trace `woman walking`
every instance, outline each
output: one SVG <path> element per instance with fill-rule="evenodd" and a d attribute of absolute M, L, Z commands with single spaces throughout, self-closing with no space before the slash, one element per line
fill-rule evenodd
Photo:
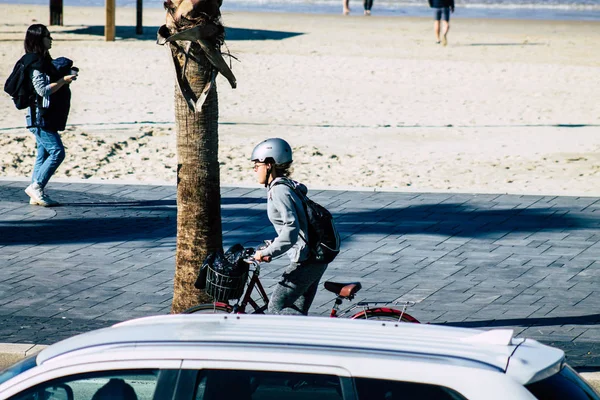
<path fill-rule="evenodd" d="M 269 313 L 276 314 L 307 315 L 317 292 L 319 282 L 328 265 L 309 261 L 310 251 L 308 244 L 308 223 L 303 203 L 295 191 L 298 190 L 304 194 L 308 193 L 306 186 L 290 179 L 292 159 L 292 150 L 290 146 L 285 140 L 278 138 L 272 138 L 259 143 L 253 150 L 251 159 L 254 163 L 254 169 L 258 183 L 264 185 L 267 189 L 267 214 L 278 235 L 267 247 L 255 253 L 255 260 L 264 261 L 286 253 L 290 261 L 275 289 L 269 302 Z"/>
<path fill-rule="evenodd" d="M 45 187 L 52 176 L 65 157 L 65 150 L 58 132 L 64 130 L 70 109 L 71 94 L 69 86 L 77 77 L 72 70 L 72 61 L 65 58 L 53 60 L 49 53 L 53 40 L 47 27 L 41 24 L 34 24 L 28 28 L 24 42 L 26 63 L 29 67 L 27 71 L 33 85 L 36 101 L 29 109 L 27 117 L 27 128 L 35 135 L 37 147 L 37 155 L 32 176 L 32 183 L 24 190 L 30 198 L 30 204 L 44 206 L 55 206 L 59 203 L 51 199 L 45 192 Z"/>

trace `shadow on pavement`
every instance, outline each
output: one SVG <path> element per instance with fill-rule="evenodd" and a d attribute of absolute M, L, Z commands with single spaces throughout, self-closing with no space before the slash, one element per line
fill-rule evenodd
<path fill-rule="evenodd" d="M 96 202 L 83 202 L 61 203 L 59 207 L 84 207 L 88 208 L 105 207 L 146 207 L 169 206 L 176 206 L 176 200 L 145 200 L 143 201 L 114 201 Z"/>
<path fill-rule="evenodd" d="M 112 320 L 94 320 L 79 318 L 51 318 L 15 316 L 7 315 L 9 316 L 0 316 L 0 336 L 3 343 L 28 343 L 45 345 L 49 345 L 87 331 L 104 328 L 122 321 Z M 21 326 L 19 330 L 14 329 L 15 326 Z"/>
<path fill-rule="evenodd" d="M 547 232 L 572 230 L 598 227 L 599 219 L 577 217 L 569 215 L 569 209 L 549 208 L 519 208 L 495 210 L 483 210 L 459 204 L 425 204 L 417 206 L 387 208 L 371 211 L 364 211 L 335 214 L 337 225 L 345 243 L 351 243 L 355 235 L 391 235 L 422 234 L 479 238 L 511 232 Z M 112 201 L 113 197 L 101 202 L 90 202 L 83 198 L 87 194 L 83 193 L 78 195 L 83 201 L 66 202 L 62 207 L 54 208 L 56 216 L 44 220 L 27 219 L 0 221 L 0 245 L 42 243 L 71 243 L 113 241 L 174 237 L 176 233 L 176 200 Z M 271 228 L 264 208 L 254 207 L 265 203 L 264 198 L 247 197 L 222 197 L 223 232 L 229 232 L 246 236 Z"/>
<path fill-rule="evenodd" d="M 459 204 L 427 204 L 423 205 L 395 208 L 384 208 L 374 211 L 355 212 L 335 215 L 340 231 L 364 234 L 436 234 L 450 236 L 470 237 L 477 238 L 499 233 L 518 232 L 558 231 L 588 228 L 597 228 L 600 222 L 599 218 L 583 218 L 569 215 L 569 208 L 520 208 L 493 210 L 484 210 L 470 207 Z"/>
<path fill-rule="evenodd" d="M 451 322 L 442 323 L 437 325 L 442 325 L 469 328 L 486 328 L 512 326 L 551 326 L 574 325 L 595 325 L 600 323 L 600 314 L 590 314 L 590 315 L 555 317 L 533 318 L 498 319 L 490 320 Z"/>

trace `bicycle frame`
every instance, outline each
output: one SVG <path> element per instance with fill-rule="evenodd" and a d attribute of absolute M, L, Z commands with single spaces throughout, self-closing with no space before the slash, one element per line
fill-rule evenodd
<path fill-rule="evenodd" d="M 342 317 L 349 313 L 357 308 L 362 308 L 362 310 L 346 317 L 352 319 L 367 319 L 382 316 L 397 318 L 398 322 L 404 321 L 417 323 L 420 322 L 406 312 L 407 308 L 415 304 L 414 302 L 407 302 L 399 303 L 391 301 L 362 301 L 342 311 L 338 311 L 345 297 L 337 296 L 331 309 L 330 316 L 332 318 Z M 250 314 L 264 314 L 268 307 L 269 299 L 267 294 L 259 278 L 260 272 L 260 264 L 252 259 L 245 260 L 250 264 L 250 271 L 251 275 L 248 281 L 242 298 L 233 305 L 223 302 L 216 302 L 212 304 L 216 307 L 221 307 L 230 310 L 234 313 L 246 313 L 246 308 L 250 305 L 253 310 Z M 378 304 L 387 304 L 402 305 L 401 310 L 387 307 L 370 307 Z M 251 297 L 256 288 L 264 305 L 260 305 Z M 354 296 L 346 298 L 352 300 Z"/>
<path fill-rule="evenodd" d="M 263 314 L 267 310 L 269 301 L 268 296 L 259 278 L 260 270 L 259 264 L 255 262 L 247 260 L 252 267 L 250 271 L 251 276 L 248 282 L 242 298 L 233 305 L 225 302 L 215 302 L 214 305 L 229 308 L 231 308 L 233 313 L 246 313 L 246 308 L 249 304 L 254 310 L 250 314 Z M 262 301 L 265 304 L 261 306 L 251 297 L 255 289 L 257 289 Z"/>
<path fill-rule="evenodd" d="M 241 302 L 239 305 L 234 306 L 234 312 L 236 312 L 235 308 L 238 306 L 239 312 L 244 313 L 247 305 L 250 304 L 254 310 L 253 314 L 254 313 L 261 314 L 265 312 L 268 307 L 269 298 L 263 286 L 258 277 L 259 275 L 260 269 L 257 264 L 252 272 L 252 276 L 249 281 L 247 289 L 245 292 Z M 256 302 L 251 296 L 255 288 L 258 290 L 261 299 L 264 303 L 264 305 L 260 306 Z"/>

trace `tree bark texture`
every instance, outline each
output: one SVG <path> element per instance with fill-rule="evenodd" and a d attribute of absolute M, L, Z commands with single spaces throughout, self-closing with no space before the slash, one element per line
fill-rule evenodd
<path fill-rule="evenodd" d="M 177 155 L 178 159 L 177 176 L 177 235 L 176 268 L 174 282 L 174 294 L 171 312 L 178 313 L 196 304 L 213 301 L 203 292 L 193 287 L 201 265 L 208 252 L 222 249 L 222 232 L 220 206 L 220 184 L 218 154 L 218 96 L 215 84 L 211 89 L 205 102 L 200 111 L 196 113 L 190 110 L 176 83 L 175 88 L 175 113 L 177 136 Z M 192 44 L 189 51 L 198 62 L 190 58 L 185 69 L 185 76 L 194 93 L 200 94 L 210 79 L 210 74 L 213 67 L 196 42 Z M 185 56 L 179 52 L 176 58 L 182 67 L 185 63 Z"/>

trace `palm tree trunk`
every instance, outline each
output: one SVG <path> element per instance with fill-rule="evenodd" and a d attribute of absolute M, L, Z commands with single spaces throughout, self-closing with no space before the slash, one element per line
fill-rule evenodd
<path fill-rule="evenodd" d="M 222 248 L 222 235 L 220 205 L 220 184 L 218 154 L 218 98 L 216 85 L 213 85 L 200 111 L 195 113 L 190 109 L 176 83 L 175 88 L 175 113 L 177 136 L 177 236 L 176 267 L 174 281 L 174 294 L 171 312 L 178 313 L 194 305 L 212 300 L 204 293 L 196 289 L 194 285 L 202 262 L 209 252 Z M 191 58 L 187 60 L 185 75 L 193 92 L 199 94 L 210 80 L 212 66 L 197 43 L 193 43 L 190 48 L 190 53 L 198 62 Z M 177 59 L 181 67 L 185 64 L 185 56 L 179 52 Z"/>

